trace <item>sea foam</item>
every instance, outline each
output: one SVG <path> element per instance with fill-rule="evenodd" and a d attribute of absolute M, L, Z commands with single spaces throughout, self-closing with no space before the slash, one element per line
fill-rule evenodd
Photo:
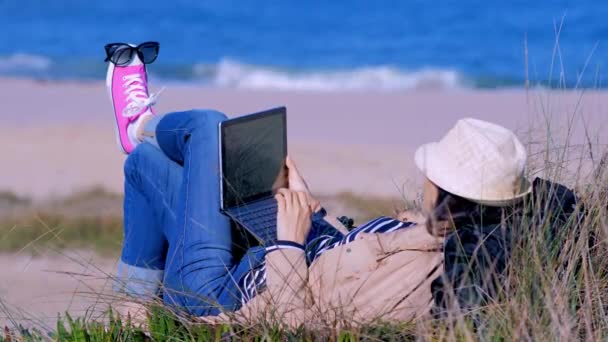
<path fill-rule="evenodd" d="M 413 89 L 445 89 L 462 87 L 468 84 L 462 74 L 455 70 L 429 67 L 416 70 L 408 70 L 390 66 L 378 66 L 331 69 L 291 69 L 249 64 L 232 59 L 224 58 L 213 64 L 174 65 L 157 62 L 148 69 L 152 76 L 167 82 L 173 81 L 202 83 L 214 87 L 245 89 L 260 89 L 294 91 L 319 91 L 323 92 L 342 91 L 395 91 Z M 30 54 L 19 53 L 7 56 L 0 56 L 0 75 L 55 79 L 94 79 L 103 77 L 105 65 L 98 61 L 80 61 L 56 62 L 48 57 Z"/>
<path fill-rule="evenodd" d="M 18 73 L 38 72 L 48 70 L 52 65 L 52 61 L 47 57 L 29 54 L 17 53 L 7 56 L 0 56 L 0 72 L 5 73 L 13 72 Z"/>
<path fill-rule="evenodd" d="M 463 86 L 464 82 L 461 74 L 454 70 L 431 68 L 409 71 L 387 66 L 362 67 L 344 70 L 291 70 L 246 64 L 230 59 L 224 59 L 214 66 L 200 64 L 194 67 L 194 74 L 215 86 L 231 88 L 315 91 L 358 91 L 367 90 L 394 91 L 408 89 L 435 89 L 454 88 Z"/>

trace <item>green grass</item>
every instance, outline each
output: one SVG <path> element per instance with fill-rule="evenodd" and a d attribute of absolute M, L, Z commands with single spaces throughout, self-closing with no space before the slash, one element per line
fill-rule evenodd
<path fill-rule="evenodd" d="M 33 329 L 5 330 L 4 334 L 0 334 L 0 342 L 6 342 L 15 340 L 34 341 L 43 341 L 48 340 L 81 342 L 130 341 L 226 341 L 236 340 L 241 341 L 341 341 L 345 342 L 354 341 L 415 341 L 412 325 L 404 324 L 378 324 L 372 327 L 364 327 L 354 330 L 342 330 L 328 329 L 311 331 L 303 328 L 290 330 L 281 328 L 277 325 L 261 323 L 251 326 L 245 326 L 237 324 L 219 324 L 191 323 L 177 317 L 168 311 L 160 307 L 151 307 L 147 316 L 145 324 L 134 324 L 129 317 L 122 317 L 110 310 L 107 314 L 107 322 L 87 321 L 81 318 L 73 318 L 68 314 L 58 318 L 55 331 L 46 333 Z"/>

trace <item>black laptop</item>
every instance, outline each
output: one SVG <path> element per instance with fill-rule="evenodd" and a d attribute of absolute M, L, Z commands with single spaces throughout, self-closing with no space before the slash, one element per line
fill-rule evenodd
<path fill-rule="evenodd" d="M 222 179 L 220 192 L 221 196 L 221 210 L 248 231 L 263 245 L 271 245 L 277 240 L 276 225 L 277 205 L 274 195 L 277 189 L 287 187 L 287 176 L 285 162 L 287 154 L 286 107 L 280 107 L 244 116 L 222 122 L 219 126 L 220 152 L 220 174 Z"/>

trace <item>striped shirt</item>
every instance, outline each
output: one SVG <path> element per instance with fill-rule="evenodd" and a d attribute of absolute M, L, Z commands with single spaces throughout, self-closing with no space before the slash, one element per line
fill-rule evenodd
<path fill-rule="evenodd" d="M 339 246 L 353 242 L 360 233 L 387 233 L 392 232 L 412 226 L 415 223 L 399 221 L 395 219 L 383 216 L 375 219 L 350 231 L 348 234 L 344 235 L 335 229 L 316 234 L 318 232 L 312 231 L 308 238 L 305 246 L 291 241 L 277 241 L 275 245 L 270 246 L 266 248 L 266 253 L 270 253 L 282 249 L 296 249 L 301 250 L 305 253 L 308 265 L 325 252 Z M 242 293 L 242 304 L 246 303 L 254 297 L 257 293 L 265 288 L 266 282 L 266 264 L 263 262 L 243 276 L 239 283 Z"/>

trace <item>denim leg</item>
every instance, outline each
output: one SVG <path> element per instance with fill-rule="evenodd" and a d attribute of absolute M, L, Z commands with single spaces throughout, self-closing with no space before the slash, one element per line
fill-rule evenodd
<path fill-rule="evenodd" d="M 164 300 L 168 305 L 176 305 L 194 315 L 214 315 L 224 310 L 234 310 L 240 303 L 240 298 L 235 271 L 249 268 L 237 267 L 246 260 L 235 261 L 232 252 L 232 233 L 229 219 L 220 213 L 220 193 L 218 125 L 227 116 L 216 111 L 196 111 L 192 111 L 168 114 L 158 123 L 156 135 L 159 145 L 163 152 L 174 161 L 183 165 L 183 175 L 179 198 L 176 209 L 177 218 L 174 226 L 168 227 L 165 232 L 169 241 L 164 282 L 165 287 Z"/>
<path fill-rule="evenodd" d="M 156 129 L 159 123 L 165 115 L 155 115 L 149 119 L 144 126 L 143 133 L 143 142 L 148 143 L 160 149 L 158 142 L 156 138 Z"/>
<path fill-rule="evenodd" d="M 182 167 L 168 158 L 163 152 L 147 143 L 142 143 L 132 152 L 125 162 L 124 240 L 117 284 L 117 291 L 123 291 L 130 295 L 145 297 L 150 297 L 158 294 L 159 285 L 163 277 L 163 271 L 165 267 L 165 258 L 168 245 L 162 228 L 175 225 L 176 218 L 175 209 L 182 179 Z"/>

